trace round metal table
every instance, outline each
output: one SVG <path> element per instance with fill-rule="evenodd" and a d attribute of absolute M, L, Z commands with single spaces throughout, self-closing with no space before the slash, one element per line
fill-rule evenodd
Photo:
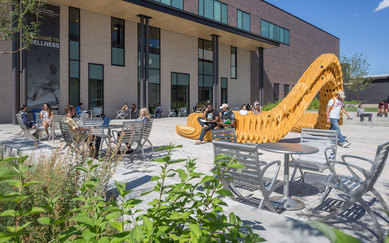
<path fill-rule="evenodd" d="M 276 196 L 271 198 L 272 202 L 273 201 L 279 202 L 286 210 L 298 210 L 304 208 L 304 203 L 297 199 L 289 197 L 289 154 L 311 154 L 316 153 L 320 150 L 315 147 L 301 144 L 297 143 L 280 143 L 268 143 L 258 144 L 257 147 L 262 150 L 276 153 L 280 153 L 284 154 L 284 179 L 285 183 L 283 189 L 283 196 Z"/>

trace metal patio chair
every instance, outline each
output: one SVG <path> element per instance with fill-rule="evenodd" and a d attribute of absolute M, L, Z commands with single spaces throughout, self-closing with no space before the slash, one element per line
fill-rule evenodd
<path fill-rule="evenodd" d="M 331 174 L 316 183 L 327 186 L 322 198 L 322 205 L 330 193 L 332 189 L 339 191 L 345 195 L 346 201 L 339 209 L 323 218 L 319 221 L 325 221 L 343 212 L 353 206 L 354 204 L 359 203 L 368 213 L 373 221 L 377 231 L 378 238 L 383 242 L 383 235 L 382 230 L 378 222 L 375 214 L 371 209 L 368 203 L 364 201 L 363 197 L 367 192 L 371 192 L 380 202 L 385 211 L 389 210 L 387 205 L 378 191 L 374 187 L 375 184 L 382 172 L 388 158 L 389 148 L 389 142 L 378 146 L 377 149 L 374 161 L 357 156 L 349 155 L 341 155 L 342 161 L 328 161 L 329 167 Z M 365 162 L 371 166 L 368 169 L 362 168 L 346 160 L 356 160 Z M 335 166 L 344 166 L 348 171 L 350 175 L 341 175 L 336 172 Z M 362 179 L 360 175 L 364 175 Z"/>
<path fill-rule="evenodd" d="M 126 149 L 121 149 L 122 145 L 126 146 L 124 147 L 130 146 L 135 143 L 136 143 L 136 147 L 130 155 L 130 159 L 131 158 L 140 150 L 142 150 L 143 157 L 145 162 L 145 156 L 144 152 L 142 148 L 142 139 L 144 128 L 144 122 L 142 121 L 131 121 L 129 122 L 124 122 L 121 130 L 117 131 L 116 130 L 112 131 L 112 138 L 113 138 L 112 142 L 119 145 L 120 146 L 119 150 L 122 154 Z"/>
<path fill-rule="evenodd" d="M 40 134 L 43 130 L 37 127 L 37 131 L 36 129 L 35 134 L 38 136 L 33 136 L 35 135 L 31 134 L 31 129 L 27 128 L 25 124 L 23 123 L 22 118 L 20 114 L 16 114 L 17 121 L 21 129 L 21 133 L 20 131 L 19 135 L 21 134 L 26 137 L 30 138 L 36 141 L 40 141 Z"/>
<path fill-rule="evenodd" d="M 235 130 L 234 128 L 230 128 L 226 129 L 213 129 L 211 130 L 212 136 L 212 141 L 221 141 L 237 143 L 237 140 Z"/>
<path fill-rule="evenodd" d="M 260 190 L 262 194 L 262 198 L 258 206 L 259 210 L 266 206 L 271 212 L 277 212 L 270 200 L 270 195 L 279 187 L 286 183 L 283 181 L 277 181 L 277 177 L 281 166 L 281 161 L 275 161 L 268 163 L 259 160 L 259 153 L 256 145 L 241 144 L 222 141 L 213 141 L 214 156 L 225 155 L 234 159 L 245 166 L 245 167 L 241 172 L 232 168 L 227 169 L 222 176 L 222 182 L 224 187 L 232 192 L 236 197 L 240 201 L 246 202 L 249 201 L 253 194 L 247 195 L 246 196 L 241 193 L 242 189 L 252 192 L 255 191 Z M 274 172 L 265 173 L 269 168 L 275 166 Z M 269 178 L 264 175 L 266 174 L 270 174 L 274 174 Z"/>
<path fill-rule="evenodd" d="M 169 112 L 168 117 L 176 117 L 177 115 L 174 109 L 169 109 Z"/>
<path fill-rule="evenodd" d="M 144 126 L 144 128 L 142 136 L 142 146 L 141 148 L 143 152 L 143 148 L 147 141 L 148 144 L 149 143 L 150 146 L 153 152 L 154 152 L 154 149 L 152 144 L 150 140 L 149 141 L 149 136 L 151 132 L 153 121 L 154 120 L 149 120 L 147 124 L 147 125 Z"/>
<path fill-rule="evenodd" d="M 179 117 L 186 116 L 187 116 L 187 107 L 181 107 L 179 110 L 179 114 L 178 115 Z"/>
<path fill-rule="evenodd" d="M 292 181 L 295 177 L 297 171 L 298 169 L 301 175 L 301 180 L 304 181 L 304 175 L 303 170 L 318 172 L 322 173 L 324 170 L 328 169 L 327 162 L 329 160 L 335 160 L 337 153 L 337 148 L 338 132 L 334 130 L 330 130 L 310 129 L 303 128 L 301 133 L 301 137 L 300 144 L 313 146 L 319 149 L 319 153 L 301 155 L 297 155 L 291 156 L 290 167 L 294 167 L 294 169 L 290 180 Z"/>

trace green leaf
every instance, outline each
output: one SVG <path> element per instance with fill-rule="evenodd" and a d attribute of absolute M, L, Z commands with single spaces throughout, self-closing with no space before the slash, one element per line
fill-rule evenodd
<path fill-rule="evenodd" d="M 220 161 L 221 160 L 230 160 L 230 157 L 222 154 L 220 154 L 216 156 L 214 160 L 216 162 Z"/>
<path fill-rule="evenodd" d="M 76 170 L 80 170 L 86 172 L 84 173 L 88 173 L 88 170 L 86 168 L 79 166 L 78 167 L 77 165 Z"/>
<path fill-rule="evenodd" d="M 151 234 L 153 229 L 153 224 L 151 220 L 147 217 L 143 216 L 143 222 L 144 226 L 149 234 Z"/>
<path fill-rule="evenodd" d="M 233 162 L 229 167 L 233 169 L 244 169 L 246 166 L 238 162 Z"/>
<path fill-rule="evenodd" d="M 8 216 L 15 217 L 16 215 L 16 211 L 11 209 L 7 210 L 6 210 L 1 213 L 0 216 Z"/>
<path fill-rule="evenodd" d="M 43 208 L 39 207 L 33 207 L 32 209 L 23 214 L 23 216 L 32 215 L 30 214 L 35 214 L 45 212 L 47 211 Z"/>
<path fill-rule="evenodd" d="M 234 213 L 232 211 L 229 215 L 229 220 L 231 224 L 235 224 L 236 222 L 236 218 Z"/>
<path fill-rule="evenodd" d="M 229 190 L 225 189 L 220 189 L 215 192 L 222 196 L 233 196 L 233 195 Z"/>
<path fill-rule="evenodd" d="M 90 172 L 93 172 L 96 168 L 100 166 L 99 164 L 95 164 L 90 168 Z"/>
<path fill-rule="evenodd" d="M 121 215 L 121 213 L 119 212 L 114 212 L 109 214 L 105 217 L 109 220 L 114 219 L 120 217 Z"/>
<path fill-rule="evenodd" d="M 15 172 L 15 171 L 5 167 L 2 167 L 0 170 L 0 181 L 1 181 L 13 178 L 17 176 L 19 174 Z"/>
<path fill-rule="evenodd" d="M 166 163 L 169 165 L 179 163 L 184 162 L 182 161 L 186 161 L 186 159 L 177 159 L 175 160 L 171 160 Z"/>
<path fill-rule="evenodd" d="M 92 225 L 92 220 L 86 216 L 82 215 L 78 215 L 70 219 L 71 220 L 75 221 L 79 223 L 87 224 L 88 225 Z"/>
<path fill-rule="evenodd" d="M 189 226 L 190 230 L 192 233 L 195 239 L 198 239 L 202 236 L 202 232 L 198 224 L 190 224 Z"/>
<path fill-rule="evenodd" d="M 201 181 L 201 183 L 205 183 L 210 182 L 215 180 L 215 177 L 207 175 L 208 176 L 204 176 Z"/>
<path fill-rule="evenodd" d="M 52 219 L 48 217 L 40 217 L 42 218 L 38 218 L 37 220 L 40 224 L 47 225 L 51 225 L 52 221 Z"/>
<path fill-rule="evenodd" d="M 25 183 L 23 186 L 23 188 L 27 187 L 27 186 L 39 184 L 44 184 L 42 182 L 38 181 L 30 181 L 32 182 Z"/>
<path fill-rule="evenodd" d="M 320 231 L 333 243 L 360 243 L 360 241 L 352 236 L 349 235 L 343 232 L 333 228 L 323 223 L 319 222 L 312 222 L 314 223 L 310 223 L 314 226 Z"/>
<path fill-rule="evenodd" d="M 130 242 L 138 243 L 139 241 L 139 243 L 143 242 L 144 238 L 143 236 L 143 232 L 140 226 L 138 225 L 136 225 L 133 229 L 130 234 L 130 240 L 131 238 Z"/>
<path fill-rule="evenodd" d="M 182 181 L 184 181 L 188 178 L 188 174 L 182 169 L 178 169 L 176 170 L 179 174 L 179 178 L 180 177 Z"/>
<path fill-rule="evenodd" d="M 84 230 L 82 234 L 83 238 L 83 239 L 88 241 L 97 236 L 98 235 L 92 232 L 88 229 L 86 230 Z"/>
<path fill-rule="evenodd" d="M 118 221 L 110 221 L 109 224 L 114 228 L 121 232 L 123 231 L 123 223 Z"/>
<path fill-rule="evenodd" d="M 8 157 L 10 158 L 6 158 L 0 161 L 0 164 L 5 162 L 17 160 L 19 159 L 15 157 Z"/>
<path fill-rule="evenodd" d="M 6 180 L 2 181 L 4 182 L 12 186 L 13 186 L 17 187 L 21 185 L 21 181 L 19 180 Z"/>

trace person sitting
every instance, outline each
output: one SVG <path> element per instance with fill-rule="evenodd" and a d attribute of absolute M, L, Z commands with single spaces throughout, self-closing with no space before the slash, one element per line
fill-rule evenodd
<path fill-rule="evenodd" d="M 20 110 L 18 114 L 20 114 L 22 119 L 22 123 L 27 127 L 25 128 L 31 129 L 35 129 L 34 122 L 29 119 L 28 116 L 27 112 L 28 110 L 26 105 L 21 105 L 20 108 Z"/>
<path fill-rule="evenodd" d="M 125 118 L 128 118 L 130 116 L 129 112 L 129 108 L 127 103 L 124 103 L 124 105 L 122 107 L 119 115 Z"/>
<path fill-rule="evenodd" d="M 364 109 L 362 104 L 359 104 L 359 108 L 357 110 L 357 116 L 361 118 L 360 119 L 361 122 L 364 121 L 364 117 L 368 117 L 369 122 L 371 122 L 372 117 L 372 113 L 366 113 L 365 114 Z"/>
<path fill-rule="evenodd" d="M 241 115 L 248 115 L 248 111 L 246 105 L 242 105 L 241 109 L 239 113 Z"/>
<path fill-rule="evenodd" d="M 131 108 L 131 118 L 135 118 L 136 117 L 137 109 L 136 105 L 134 103 Z"/>
<path fill-rule="evenodd" d="M 79 117 L 82 113 L 86 112 L 88 112 L 83 109 L 83 103 L 80 102 L 76 109 L 77 114 Z"/>
<path fill-rule="evenodd" d="M 65 108 L 65 114 L 64 122 L 68 124 L 70 131 L 71 132 L 73 136 L 74 142 L 79 143 L 83 142 L 84 141 L 88 138 L 88 134 L 86 133 L 90 131 L 90 129 L 86 128 L 79 127 L 72 117 L 74 116 L 76 112 L 75 107 L 71 105 L 67 105 Z M 89 144 L 90 150 L 90 156 L 97 159 L 101 141 L 101 138 L 96 136 L 92 136 L 91 139 L 91 143 Z"/>
<path fill-rule="evenodd" d="M 161 105 L 159 103 L 158 105 L 155 109 L 155 114 L 156 118 L 160 118 L 163 111 L 163 109 Z"/>
<path fill-rule="evenodd" d="M 193 108 L 193 112 L 196 112 L 199 108 L 198 103 L 196 103 L 196 104 Z"/>
<path fill-rule="evenodd" d="M 200 110 L 202 112 L 204 112 L 206 108 L 204 104 L 202 104 Z"/>
<path fill-rule="evenodd" d="M 199 117 L 198 120 L 199 124 L 202 126 L 202 130 L 198 141 L 194 144 L 198 145 L 203 143 L 203 140 L 206 133 L 206 131 L 213 129 L 217 126 L 216 122 L 219 121 L 219 113 L 215 110 L 213 110 L 212 104 L 208 103 L 206 108 L 204 112 L 203 113 L 202 117 Z"/>
<path fill-rule="evenodd" d="M 223 111 L 220 112 L 220 121 L 216 123 L 217 125 L 218 126 L 214 129 L 219 129 L 234 128 L 235 126 L 235 114 L 230 110 L 229 109 L 229 105 L 225 103 L 219 108 Z"/>
<path fill-rule="evenodd" d="M 148 123 L 148 122 L 151 118 L 151 116 L 148 109 L 146 107 L 142 107 L 144 108 L 140 109 L 140 116 L 135 120 L 138 121 L 143 121 L 145 127 Z M 127 144 L 127 149 L 126 154 L 128 154 L 133 153 L 133 149 L 131 148 L 131 144 Z"/>
<path fill-rule="evenodd" d="M 49 133 L 48 128 L 52 125 L 53 113 L 51 109 L 51 108 L 50 104 L 46 103 L 44 103 L 43 108 L 40 113 L 40 117 L 42 121 L 42 125 L 45 129 L 46 134 L 49 136 Z"/>
<path fill-rule="evenodd" d="M 383 100 L 379 103 L 378 108 L 377 115 L 378 117 L 382 117 L 384 114 L 386 118 L 387 116 L 388 118 L 388 105 L 387 101 Z"/>
<path fill-rule="evenodd" d="M 254 106 L 253 113 L 254 115 L 259 114 L 261 113 L 261 109 L 259 104 L 258 104 Z"/>

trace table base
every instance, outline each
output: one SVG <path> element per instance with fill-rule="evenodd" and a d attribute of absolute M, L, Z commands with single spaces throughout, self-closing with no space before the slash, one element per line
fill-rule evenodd
<path fill-rule="evenodd" d="M 280 196 L 273 196 L 275 197 L 271 197 L 270 200 L 278 203 L 283 206 L 281 207 L 287 210 L 299 210 L 304 208 L 305 206 L 303 202 L 297 199 L 291 198 L 292 197 Z"/>

